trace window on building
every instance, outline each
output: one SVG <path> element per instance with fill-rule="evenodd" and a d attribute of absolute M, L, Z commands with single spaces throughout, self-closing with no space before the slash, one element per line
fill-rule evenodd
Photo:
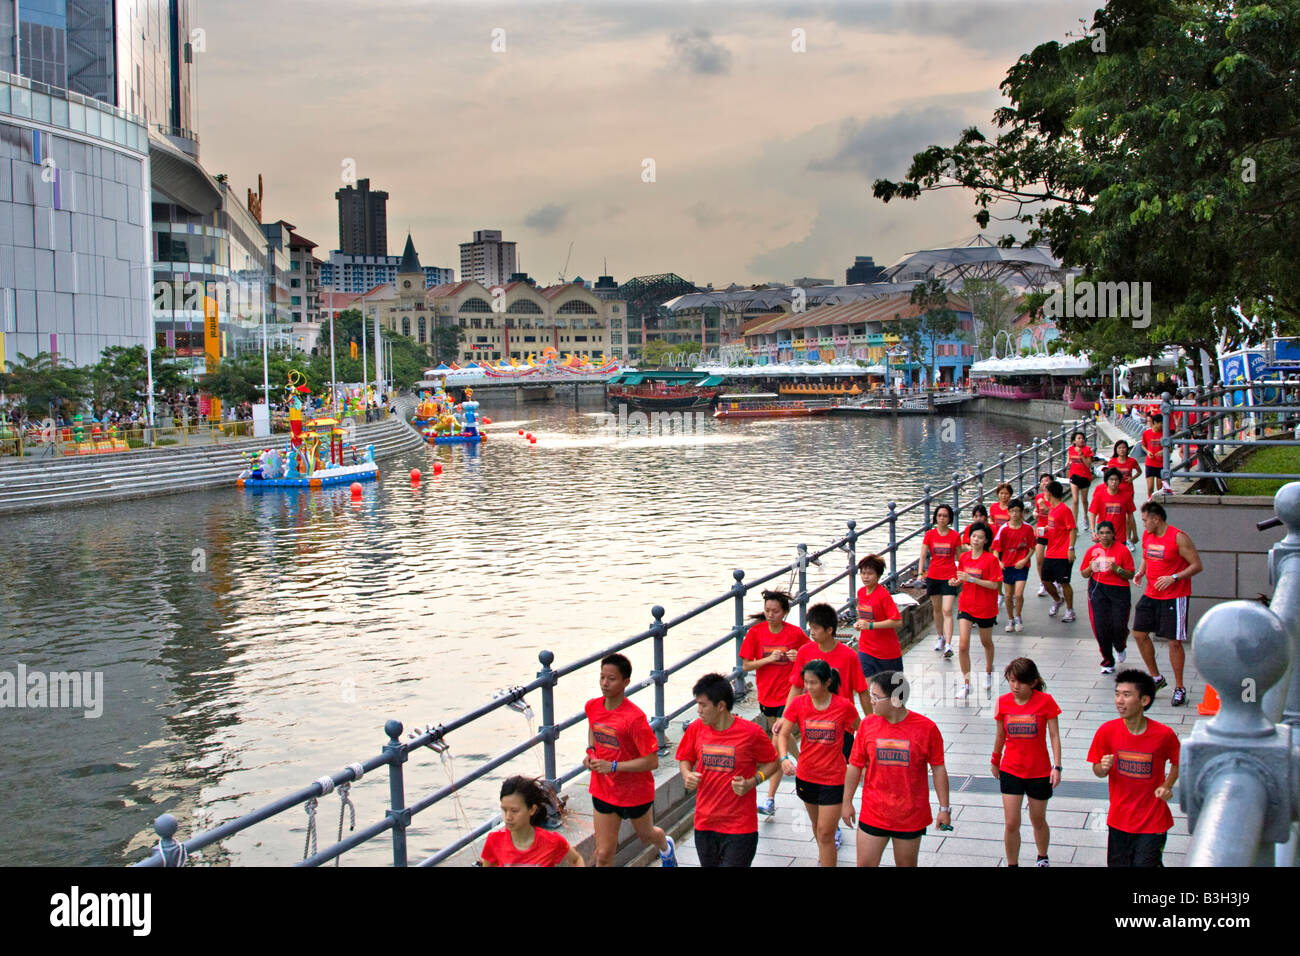
<path fill-rule="evenodd" d="M 408 337 L 410 336 L 410 319 L 407 317 L 402 317 L 401 324 L 402 335 Z"/>
<path fill-rule="evenodd" d="M 470 319 L 470 328 L 474 329 L 478 329 L 482 328 L 482 318 L 475 316 Z"/>
<path fill-rule="evenodd" d="M 490 317 L 486 317 L 484 321 L 485 323 L 484 327 L 490 329 L 494 328 L 494 319 Z"/>
<path fill-rule="evenodd" d="M 575 335 L 572 339 L 576 342 L 588 342 L 588 336 L 584 335 Z"/>
<path fill-rule="evenodd" d="M 488 336 L 476 336 L 474 341 L 478 344 L 483 344 L 488 342 Z"/>
<path fill-rule="evenodd" d="M 536 336 L 529 335 L 522 338 L 525 343 L 532 343 L 538 341 Z"/>
<path fill-rule="evenodd" d="M 417 320 L 418 342 L 422 344 L 426 343 L 426 317 L 420 316 Z"/>

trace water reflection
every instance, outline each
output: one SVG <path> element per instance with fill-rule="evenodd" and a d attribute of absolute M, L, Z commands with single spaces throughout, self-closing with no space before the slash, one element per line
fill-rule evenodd
<path fill-rule="evenodd" d="M 5 519 L 5 550 L 0 556 L 0 669 L 103 670 L 105 715 L 86 721 L 78 710 L 0 711 L 0 781 L 10 810 L 0 820 L 0 849 L 9 864 L 115 864 L 140 857 L 153 841 L 148 822 L 163 809 L 179 815 L 183 835 L 230 818 L 381 748 L 383 721 L 395 716 L 411 727 L 446 719 L 535 674 L 539 650 L 551 648 L 560 663 L 646 628 L 653 603 L 674 615 L 730 587 L 732 568 L 744 568 L 752 578 L 792 559 L 799 541 L 816 547 L 843 533 L 847 518 L 875 520 L 890 500 L 909 501 L 962 463 L 1011 454 L 1029 433 L 1014 424 L 958 417 L 946 443 L 938 418 L 705 421 L 696 435 L 621 437 L 602 428 L 601 408 L 483 404 L 494 423 L 486 445 L 425 448 L 383 464 L 383 477 L 354 502 L 346 488 L 253 494 L 227 490 Z M 301 851 L 305 815 L 297 811 L 203 858 L 244 863 L 286 862 Z M 456 770 L 528 732 L 523 716 L 506 712 L 452 738 Z M 733 623 L 728 603 L 669 636 L 668 655 L 674 661 Z M 448 803 L 412 833 L 412 855 L 431 850 L 457 825 L 457 808 Z M 447 783 L 449 768 L 429 753 L 407 765 L 408 793 Z M 363 822 L 382 816 L 387 785 L 377 774 L 354 791 Z M 557 711 L 567 716 L 597 691 L 572 679 L 557 689 Z M 476 823 L 494 801 L 487 786 L 466 792 L 463 809 Z M 814 586 L 845 566 L 841 555 L 828 555 L 809 575 Z M 322 846 L 336 833 L 337 804 L 323 801 Z M 566 766 L 576 763 L 585 741 L 573 733 L 560 741 Z M 350 859 L 383 864 L 390 851 L 379 841 Z M 631 652 L 637 680 L 649 672 L 649 648 Z M 686 700 L 690 679 L 670 683 L 670 702 Z M 538 756 L 526 755 L 517 766 L 538 773 Z M 724 652 L 691 670 L 729 664 Z M 849 586 L 841 582 L 830 596 L 845 601 Z M 515 433 L 520 427 L 538 437 L 534 446 Z M 414 466 L 425 476 L 414 486 L 407 475 Z M 866 544 L 883 546 L 883 530 Z"/>

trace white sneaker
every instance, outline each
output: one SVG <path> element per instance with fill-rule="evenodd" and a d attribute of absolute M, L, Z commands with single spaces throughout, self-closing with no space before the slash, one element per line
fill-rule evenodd
<path fill-rule="evenodd" d="M 953 649 L 951 643 L 946 643 L 944 646 L 944 650 L 943 654 L 945 659 L 950 659 L 953 655 Z"/>
<path fill-rule="evenodd" d="M 1013 618 L 1008 621 L 1005 627 L 1005 631 L 1008 633 L 1014 632 L 1015 626 L 1015 619 Z"/>
<path fill-rule="evenodd" d="M 1115 668 L 1113 667 L 1102 666 L 1100 671 L 1102 675 L 1110 674 L 1114 673 Z"/>
<path fill-rule="evenodd" d="M 1054 617 L 1057 613 L 1061 606 L 1062 602 L 1058 601 L 1054 601 L 1051 605 L 1049 612 L 1049 617 Z"/>
<path fill-rule="evenodd" d="M 1115 653 L 1115 658 L 1118 663 L 1124 663 L 1126 659 L 1126 651 L 1121 650 Z"/>
<path fill-rule="evenodd" d="M 971 687 L 969 683 L 962 686 L 955 694 L 955 699 L 962 700 L 969 698 L 971 691 Z"/>
<path fill-rule="evenodd" d="M 939 635 L 937 638 L 934 648 L 935 652 L 940 652 L 944 650 L 945 646 L 945 642 L 943 636 Z"/>
<path fill-rule="evenodd" d="M 993 684 L 993 674 L 990 672 L 986 672 L 984 676 L 984 685 L 986 691 L 991 691 Z"/>
<path fill-rule="evenodd" d="M 1075 613 L 1073 609 L 1068 609 L 1061 619 L 1065 623 L 1070 623 L 1075 621 L 1076 619 Z"/>
<path fill-rule="evenodd" d="M 1018 617 L 1015 620 L 1015 632 L 1019 633 L 1023 631 L 1023 623 L 1022 618 Z"/>
<path fill-rule="evenodd" d="M 1037 596 L 1042 597 L 1047 596 L 1047 592 L 1044 585 L 1040 584 L 1040 586 L 1037 592 Z"/>

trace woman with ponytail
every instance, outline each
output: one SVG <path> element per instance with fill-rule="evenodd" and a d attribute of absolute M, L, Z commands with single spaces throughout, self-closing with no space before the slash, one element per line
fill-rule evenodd
<path fill-rule="evenodd" d="M 491 832 L 485 842 L 480 863 L 484 867 L 505 866 L 584 866 L 584 860 L 560 833 L 539 828 L 547 819 L 548 796 L 536 779 L 515 776 L 503 781 L 500 793 L 500 804 L 504 829 Z"/>
<path fill-rule="evenodd" d="M 1012 661 L 1003 673 L 1012 691 L 998 699 L 994 713 L 997 728 L 991 761 L 993 776 L 1000 781 L 1004 812 L 1004 844 L 1008 866 L 1017 866 L 1020 848 L 1021 807 L 1027 796 L 1038 857 L 1035 865 L 1047 868 L 1050 831 L 1045 816 L 1047 803 L 1061 778 L 1061 746 L 1058 719 L 1061 710 L 1053 698 L 1044 691 L 1046 687 L 1033 660 L 1021 656 Z M 1048 737 L 1056 760 L 1048 760 Z"/>

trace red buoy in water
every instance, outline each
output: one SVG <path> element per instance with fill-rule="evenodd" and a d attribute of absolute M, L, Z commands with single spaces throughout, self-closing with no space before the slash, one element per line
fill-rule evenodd
<path fill-rule="evenodd" d="M 529 439 L 530 444 L 531 444 L 535 445 L 537 441 L 536 437 L 531 435 L 530 434 Z"/>
<path fill-rule="evenodd" d="M 525 433 L 522 428 L 518 430 L 518 434 L 522 437 Z"/>
<path fill-rule="evenodd" d="M 433 472 L 435 476 L 442 474 L 443 467 L 441 463 L 435 463 L 434 465 Z"/>
<path fill-rule="evenodd" d="M 410 476 L 412 483 L 418 483 L 422 476 L 421 471 L 417 468 L 412 468 L 410 474 Z"/>
<path fill-rule="evenodd" d="M 351 493 L 351 497 L 354 499 L 361 498 L 363 489 L 361 483 L 357 482 L 353 482 L 350 487 Z"/>
<path fill-rule="evenodd" d="M 484 425 L 488 425 L 492 424 L 492 419 L 487 417 L 486 416 L 483 420 Z"/>

